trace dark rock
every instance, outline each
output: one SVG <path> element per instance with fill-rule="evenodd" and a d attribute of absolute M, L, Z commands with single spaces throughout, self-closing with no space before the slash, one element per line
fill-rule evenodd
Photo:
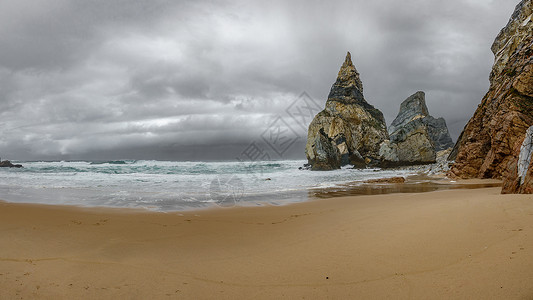
<path fill-rule="evenodd" d="M 304 167 L 299 167 L 299 170 L 309 170 L 311 169 L 311 165 L 308 163 L 306 163 L 302 166 Z"/>
<path fill-rule="evenodd" d="M 311 149 L 311 155 L 312 159 L 309 159 L 309 164 L 311 164 L 311 170 L 321 170 L 321 171 L 338 169 L 341 167 L 340 156 L 338 149 L 333 143 L 332 139 L 328 137 L 322 128 L 321 128 L 318 135 L 315 138 L 312 144 Z"/>
<path fill-rule="evenodd" d="M 446 123 L 445 119 L 441 117 L 439 118 L 435 118 L 431 116 L 427 116 L 424 120 L 427 126 L 429 135 L 435 147 L 435 151 L 440 151 L 448 149 L 454 147 L 454 144 L 450 136 Z"/>
<path fill-rule="evenodd" d="M 1 161 L 0 163 L 0 167 L 19 168 L 22 168 L 23 166 L 19 164 L 13 164 L 8 160 L 4 160 L 6 161 Z"/>

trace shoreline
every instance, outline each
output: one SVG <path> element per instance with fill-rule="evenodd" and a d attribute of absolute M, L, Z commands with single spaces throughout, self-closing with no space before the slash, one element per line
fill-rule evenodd
<path fill-rule="evenodd" d="M 108 208 L 86 208 L 0 202 L 0 285 L 6 298 L 145 298 L 166 299 L 171 298 L 221 299 L 244 298 L 366 298 L 431 299 L 460 298 L 480 299 L 493 298 L 519 299 L 533 297 L 533 223 L 533 198 L 529 195 L 501 195 L 500 188 L 445 190 L 433 192 L 340 197 L 278 206 L 216 208 L 207 210 L 163 213 L 132 209 Z"/>
<path fill-rule="evenodd" d="M 347 168 L 330 172 L 315 172 L 297 169 L 304 162 L 300 160 L 285 160 L 273 162 L 262 162 L 251 167 L 244 163 L 203 163 L 146 161 L 122 164 L 103 164 L 93 165 L 86 161 L 74 163 L 63 162 L 45 163 L 27 163 L 25 171 L 1 172 L 3 183 L 0 187 L 0 198 L 10 202 L 21 203 L 46 203 L 62 205 L 126 207 L 142 207 L 156 211 L 192 210 L 203 209 L 220 202 L 224 206 L 232 206 L 235 199 L 245 205 L 255 205 L 269 203 L 276 205 L 293 202 L 301 202 L 313 197 L 313 193 L 317 192 L 347 189 L 349 184 L 360 185 L 367 180 L 397 176 L 410 176 L 423 172 L 430 174 L 441 167 L 433 165 L 426 165 L 396 169 L 359 169 L 355 170 Z M 131 174 L 138 174 L 133 179 Z"/>
<path fill-rule="evenodd" d="M 0 199 L 0 203 L 5 203 L 67 207 L 85 209 L 113 209 L 167 213 L 203 211 L 220 208 L 247 207 L 283 206 L 297 204 L 324 199 L 351 196 L 363 196 L 405 193 L 424 193 L 442 190 L 455 189 L 462 189 L 492 187 L 501 187 L 502 180 L 492 179 L 458 179 L 454 180 L 447 178 L 443 175 L 434 175 L 430 176 L 423 174 L 407 176 L 405 183 L 373 183 L 362 181 L 356 181 L 338 185 L 334 187 L 318 188 L 310 188 L 303 190 L 284 192 L 277 192 L 259 195 L 254 196 L 259 200 L 237 200 L 235 204 L 227 205 L 220 205 L 214 202 L 210 205 L 195 207 L 192 206 L 179 209 L 157 210 L 157 206 L 151 207 L 147 206 L 127 207 L 129 206 L 62 204 L 35 202 L 11 201 Z"/>

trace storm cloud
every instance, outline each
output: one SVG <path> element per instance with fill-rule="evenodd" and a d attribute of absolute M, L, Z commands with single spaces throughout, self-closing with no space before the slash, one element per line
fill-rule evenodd
<path fill-rule="evenodd" d="M 321 109 L 347 51 L 351 52 L 353 61 L 361 75 L 366 100 L 384 112 L 388 125 L 393 120 L 402 101 L 417 90 L 424 90 L 431 115 L 445 117 L 454 141 L 488 89 L 488 77 L 493 60 L 490 46 L 498 32 L 506 23 L 518 1 L 464 0 L 436 1 L 419 0 L 393 1 L 191 1 L 141 0 L 135 1 L 5 0 L 0 3 L 0 157 L 14 159 L 179 159 L 190 160 L 233 159 L 241 155 L 255 141 L 273 158 L 304 158 L 305 128 L 311 120 L 294 118 L 290 111 L 292 103 L 302 101 L 304 91 Z M 280 153 L 264 138 L 279 118 L 294 144 Z"/>

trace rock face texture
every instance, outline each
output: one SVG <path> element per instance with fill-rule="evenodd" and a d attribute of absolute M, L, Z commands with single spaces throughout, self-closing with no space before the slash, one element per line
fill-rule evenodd
<path fill-rule="evenodd" d="M 450 156 L 450 160 L 456 160 L 448 175 L 453 177 L 470 178 L 492 178 L 513 177 L 510 170 L 513 165 L 517 165 L 518 156 L 516 150 L 523 142 L 526 130 L 533 124 L 533 30 L 532 10 L 533 5 L 531 0 L 523 0 L 517 6 L 507 25 L 499 33 L 491 48 L 495 56 L 495 61 L 490 76 L 490 87 L 473 116 L 465 127 Z"/>
<path fill-rule="evenodd" d="M 389 137 L 382 112 L 367 103 L 363 96 L 363 87 L 359 74 L 352 62 L 350 53 L 348 52 L 346 58 L 330 91 L 325 109 L 316 115 L 309 126 L 307 142 L 305 152 L 312 170 L 329 170 L 338 168 L 342 165 L 351 164 L 357 167 L 364 167 L 368 165 L 375 165 L 379 163 L 379 145 Z M 335 149 L 330 149 L 325 140 L 328 140 Z"/>
<path fill-rule="evenodd" d="M 389 128 L 390 140 L 382 143 L 380 147 L 380 155 L 384 166 L 421 164 L 434 163 L 436 159 L 436 152 L 452 147 L 453 143 L 451 139 L 444 118 L 435 119 L 430 115 L 425 102 L 425 93 L 420 90 L 406 99 L 401 104 L 399 113 Z"/>
<path fill-rule="evenodd" d="M 433 116 L 429 116 L 423 119 L 428 128 L 428 132 L 430 137 L 433 142 L 435 147 L 435 151 L 437 152 L 448 149 L 454 147 L 454 144 L 449 133 L 446 123 L 445 119 L 441 117 L 437 118 L 431 117 Z"/>
<path fill-rule="evenodd" d="M 335 145 L 334 141 L 328 137 L 322 128 L 320 128 L 319 132 L 312 143 L 313 144 L 312 151 L 311 155 L 314 157 L 314 161 L 311 165 L 311 170 L 330 170 L 337 169 L 341 167 L 341 156 L 339 150 Z"/>
<path fill-rule="evenodd" d="M 533 146 L 533 125 L 527 130 L 523 141 L 521 145 L 515 149 L 514 154 L 518 156 L 518 160 L 512 161 L 508 166 L 508 171 L 505 175 L 502 189 L 502 193 L 525 193 L 529 194 L 533 193 L 533 166 L 532 162 Z"/>

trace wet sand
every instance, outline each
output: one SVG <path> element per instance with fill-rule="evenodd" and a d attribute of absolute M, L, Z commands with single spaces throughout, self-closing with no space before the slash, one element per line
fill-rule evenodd
<path fill-rule="evenodd" d="M 501 195 L 498 187 L 477 189 L 455 189 L 416 194 L 408 193 L 323 199 L 282 206 L 220 208 L 193 212 L 157 213 L 137 210 L 103 209 L 0 203 L 0 299 L 239 299 L 391 299 L 533 299 L 533 195 Z"/>
<path fill-rule="evenodd" d="M 493 187 L 502 187 L 502 180 L 488 179 L 479 179 L 459 180 L 459 181 L 447 179 L 442 176 L 435 176 L 431 177 L 423 175 L 407 176 L 405 183 L 378 183 L 354 182 L 332 188 L 311 190 L 308 194 L 308 199 L 319 198 L 329 198 L 345 196 L 378 195 L 397 193 L 422 193 L 442 190 L 457 189 L 475 189 Z"/>

